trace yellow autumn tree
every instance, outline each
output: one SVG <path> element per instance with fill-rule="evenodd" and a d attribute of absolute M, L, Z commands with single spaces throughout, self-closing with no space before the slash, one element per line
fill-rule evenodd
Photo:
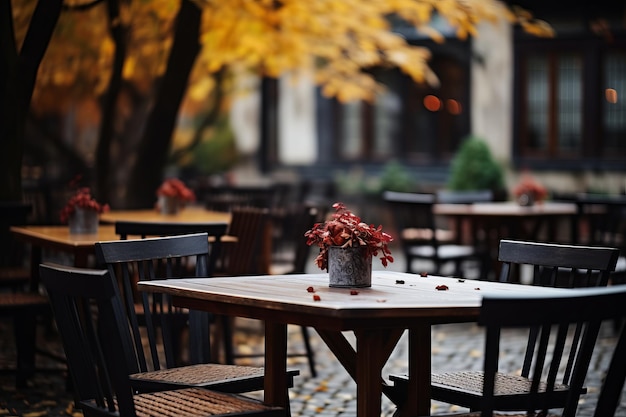
<path fill-rule="evenodd" d="M 152 196 L 151 186 L 159 183 L 164 167 L 161 162 L 169 151 L 179 108 L 186 94 L 172 90 L 187 88 L 187 96 L 199 101 L 213 95 L 216 108 L 228 97 L 229 76 L 236 72 L 247 71 L 256 75 L 274 77 L 306 71 L 311 74 L 326 96 L 335 97 L 342 101 L 374 99 L 381 87 L 368 70 L 375 67 L 397 67 L 418 83 L 438 84 L 437 78 L 428 65 L 430 54 L 427 49 L 409 44 L 392 26 L 392 19 L 401 19 L 423 34 L 439 42 L 446 40 L 432 25 L 434 15 L 445 20 L 459 38 L 478 35 L 478 23 L 505 20 L 535 35 L 552 35 L 548 24 L 534 19 L 528 12 L 511 8 L 498 0 L 170 0 L 64 0 L 64 6 L 71 11 L 61 13 L 55 32 L 38 72 L 33 103 L 59 105 L 59 88 L 71 88 L 80 95 L 98 99 L 111 93 L 111 80 L 114 76 L 116 59 L 124 58 L 122 68 L 119 72 L 124 84 L 141 93 L 159 113 L 146 118 L 137 161 L 140 165 L 130 175 L 142 175 L 141 181 L 127 181 L 137 189 L 129 189 L 126 194 L 145 201 Z M 13 12 L 17 44 L 25 31 L 19 24 L 28 22 L 27 5 L 46 0 L 8 0 L 15 4 Z M 128 119 L 133 105 L 119 97 L 115 101 L 116 117 L 100 122 L 121 125 L 119 118 Z M 169 71 L 178 61 L 172 59 L 175 53 L 194 65 L 184 65 L 175 71 Z M 148 148 L 150 155 L 150 164 L 142 160 L 141 155 Z M 97 151 L 110 154 L 113 144 Z M 190 81 L 171 86 L 177 78 Z M 176 42 L 183 33 L 187 43 Z M 158 94 L 165 88 L 170 90 L 165 94 Z"/>
<path fill-rule="evenodd" d="M 198 62 L 201 69 L 212 73 L 222 68 L 243 67 L 256 73 L 276 77 L 285 73 L 308 69 L 315 73 L 315 81 L 322 86 L 324 95 L 344 101 L 359 99 L 372 100 L 380 87 L 366 69 L 376 67 L 397 67 L 418 83 L 437 84 L 437 78 L 428 65 L 430 54 L 426 48 L 411 45 L 399 34 L 393 32 L 390 16 L 403 19 L 421 33 L 443 43 L 445 38 L 431 24 L 435 13 L 456 30 L 456 35 L 462 39 L 478 34 L 478 22 L 495 22 L 504 19 L 513 24 L 520 24 L 526 31 L 543 36 L 550 36 L 553 32 L 547 23 L 533 19 L 530 13 L 520 9 L 512 9 L 499 0 L 320 0 L 312 1 L 290 0 L 197 0 L 203 9 L 202 42 L 203 49 Z"/>

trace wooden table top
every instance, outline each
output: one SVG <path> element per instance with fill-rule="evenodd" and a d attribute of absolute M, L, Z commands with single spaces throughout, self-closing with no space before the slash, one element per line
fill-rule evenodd
<path fill-rule="evenodd" d="M 31 225 L 25 226 L 13 226 L 10 230 L 19 238 L 30 243 L 46 247 L 57 248 L 63 249 L 72 252 L 72 248 L 85 248 L 93 250 L 94 244 L 99 241 L 119 240 L 119 235 L 115 234 L 115 229 L 113 225 L 99 225 L 97 234 L 70 234 L 68 225 L 43 226 Z"/>
<path fill-rule="evenodd" d="M 202 207 L 194 206 L 189 206 L 182 209 L 177 214 L 163 214 L 159 211 L 155 209 L 127 210 L 113 210 L 100 214 L 100 222 L 113 224 L 118 221 L 125 221 L 148 222 L 161 223 L 165 222 L 169 223 L 194 224 L 221 223 L 230 223 L 231 218 L 231 214 L 226 212 L 221 212 L 208 210 Z"/>
<path fill-rule="evenodd" d="M 522 206 L 515 202 L 490 202 L 488 203 L 460 204 L 435 204 L 433 209 L 436 214 L 458 216 L 490 216 L 529 217 L 552 216 L 568 216 L 577 214 L 577 207 L 575 203 L 557 202 L 547 202 L 537 203 L 531 206 Z"/>
<path fill-rule="evenodd" d="M 477 317 L 483 295 L 490 293 L 504 294 L 509 292 L 536 294 L 555 291 L 551 289 L 521 285 L 433 276 L 424 277 L 414 274 L 389 271 L 373 271 L 371 288 L 357 288 L 358 294 L 351 295 L 351 289 L 328 287 L 328 274 L 276 275 L 217 278 L 199 278 L 164 280 L 139 283 L 139 290 L 168 293 L 185 299 L 184 303 L 197 302 L 196 307 L 201 304 L 204 309 L 251 318 L 268 318 L 292 324 L 300 324 L 335 330 L 343 330 L 375 326 L 410 327 L 414 321 L 420 319 L 430 322 L 460 322 L 469 321 Z M 440 285 L 446 285 L 448 290 L 437 290 Z M 313 287 L 314 293 L 307 291 L 308 287 Z M 319 301 L 314 300 L 314 294 L 320 297 Z"/>

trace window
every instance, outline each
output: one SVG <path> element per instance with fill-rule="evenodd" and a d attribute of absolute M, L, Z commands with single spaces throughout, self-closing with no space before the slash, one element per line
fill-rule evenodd
<path fill-rule="evenodd" d="M 515 104 L 514 159 L 518 165 L 535 168 L 545 167 L 567 169 L 586 168 L 623 168 L 626 152 L 626 43 L 622 40 L 614 39 L 610 42 L 603 38 L 590 34 L 569 39 L 533 40 L 529 39 L 517 40 L 515 46 L 516 70 Z"/>
<path fill-rule="evenodd" d="M 338 127 L 335 131 L 334 146 L 336 159 L 341 162 L 385 162 L 392 158 L 406 162 L 425 165 L 446 162 L 453 156 L 460 142 L 469 132 L 469 43 L 460 41 L 449 41 L 443 46 L 432 46 L 433 58 L 430 64 L 440 79 L 441 85 L 438 89 L 425 85 L 418 85 L 397 70 L 377 70 L 373 72 L 379 81 L 386 86 L 386 91 L 380 95 L 374 103 L 358 102 L 343 104 L 335 102 L 335 113 Z"/>

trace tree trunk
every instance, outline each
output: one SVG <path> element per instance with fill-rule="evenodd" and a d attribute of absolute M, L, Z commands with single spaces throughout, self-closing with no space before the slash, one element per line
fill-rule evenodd
<path fill-rule="evenodd" d="M 62 0 L 39 0 L 35 8 L 21 49 L 18 53 L 14 35 L 11 1 L 0 1 L 0 145 L 3 149 L 0 153 L 0 180 L 3 184 L 0 188 L 0 201 L 17 200 L 21 199 L 21 176 L 25 126 L 38 69 L 51 38 L 62 8 Z"/>
<path fill-rule="evenodd" d="M 156 198 L 156 191 L 162 180 L 172 139 L 172 135 L 175 128 L 179 109 L 187 87 L 188 79 L 200 49 L 199 38 L 201 18 L 201 11 L 196 4 L 189 0 L 183 0 L 178 14 L 173 43 L 168 61 L 168 65 L 155 99 L 155 104 L 149 117 L 137 153 L 137 158 L 128 182 L 127 197 L 128 208 L 145 208 L 153 206 Z"/>
<path fill-rule="evenodd" d="M 111 153 L 111 145 L 113 141 L 116 104 L 122 87 L 122 75 L 123 67 L 127 52 L 127 28 L 120 22 L 119 11 L 119 0 L 108 0 L 107 9 L 111 35 L 115 45 L 115 50 L 113 66 L 108 88 L 102 102 L 102 121 L 100 126 L 99 137 L 96 150 L 96 188 L 95 193 L 99 201 L 110 201 L 111 175 L 110 175 Z"/>

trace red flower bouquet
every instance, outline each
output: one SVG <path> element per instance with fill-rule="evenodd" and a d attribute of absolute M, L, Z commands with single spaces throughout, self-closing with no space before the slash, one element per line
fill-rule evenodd
<path fill-rule="evenodd" d="M 366 247 L 366 255 L 377 256 L 381 253 L 380 261 L 385 267 L 394 260 L 387 245 L 393 240 L 390 235 L 382 231 L 382 226 L 375 227 L 362 222 L 360 218 L 347 209 L 344 204 L 337 202 L 332 207 L 336 210 L 331 219 L 323 223 L 316 223 L 305 235 L 308 245 L 315 245 L 320 248 L 320 252 L 315 261 L 320 269 L 328 269 L 328 248 L 332 246 L 347 247 Z"/>
<path fill-rule="evenodd" d="M 73 215 L 77 208 L 80 208 L 97 212 L 98 214 L 109 211 L 109 204 L 99 204 L 91 195 L 89 187 L 83 187 L 78 189 L 76 193 L 70 198 L 65 207 L 61 210 L 60 219 L 63 223 L 67 223 L 70 217 Z"/>
<path fill-rule="evenodd" d="M 533 176 L 528 173 L 523 173 L 520 182 L 514 187 L 513 192 L 517 199 L 519 200 L 524 197 L 531 199 L 531 203 L 534 202 L 540 202 L 546 199 L 548 195 L 547 189 L 536 180 Z"/>
<path fill-rule="evenodd" d="M 191 202 L 195 201 L 195 196 L 194 192 L 187 187 L 182 181 L 176 178 L 171 178 L 164 181 L 158 189 L 157 192 L 157 196 L 172 197 L 177 199 L 181 202 Z"/>

